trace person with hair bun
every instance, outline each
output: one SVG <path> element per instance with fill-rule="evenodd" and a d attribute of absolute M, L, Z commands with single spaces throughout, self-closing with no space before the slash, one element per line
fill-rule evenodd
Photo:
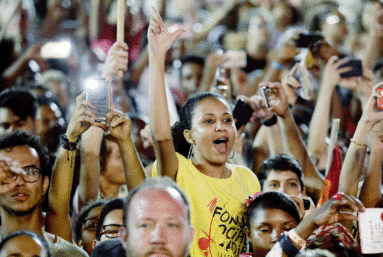
<path fill-rule="evenodd" d="M 226 100 L 218 94 L 207 92 L 194 95 L 185 103 L 180 113 L 180 121 L 171 129 L 164 82 L 165 56 L 171 45 L 184 30 L 178 29 L 172 32 L 164 28 L 161 18 L 154 8 L 154 15 L 151 20 L 148 32 L 149 46 L 150 92 L 150 127 L 157 159 L 153 169 L 153 175 L 168 176 L 176 181 L 189 198 L 191 206 L 191 219 L 195 229 L 195 237 L 190 250 L 190 256 L 197 257 L 237 256 L 246 250 L 246 237 L 244 232 L 245 220 L 243 202 L 250 195 L 260 191 L 260 185 L 254 174 L 247 167 L 229 164 L 228 160 L 232 154 L 233 148 L 237 133 L 230 107 Z"/>

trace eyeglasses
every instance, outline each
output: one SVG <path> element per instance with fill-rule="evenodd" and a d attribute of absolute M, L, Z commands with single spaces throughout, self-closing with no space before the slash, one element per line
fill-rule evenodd
<path fill-rule="evenodd" d="M 99 219 L 95 218 L 88 218 L 83 221 L 83 226 L 85 226 L 81 229 L 85 229 L 89 231 L 96 231 L 99 223 Z"/>
<path fill-rule="evenodd" d="M 12 183 L 12 182 L 17 180 L 18 176 L 21 175 L 21 176 L 25 182 L 29 183 L 33 183 L 39 180 L 42 171 L 41 169 L 36 167 L 30 166 L 31 167 L 27 167 L 23 168 L 24 172 L 23 174 L 15 174 L 6 178 L 2 181 L 3 184 L 7 184 Z"/>
<path fill-rule="evenodd" d="M 104 235 L 108 238 L 112 239 L 114 238 L 118 238 L 120 236 L 121 232 L 120 228 L 124 226 L 123 225 L 115 224 L 111 224 L 109 225 L 104 225 L 102 228 L 99 238 L 101 238 L 102 235 Z"/>

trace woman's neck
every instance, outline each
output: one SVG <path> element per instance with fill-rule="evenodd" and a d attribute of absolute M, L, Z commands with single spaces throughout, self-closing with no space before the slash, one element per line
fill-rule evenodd
<path fill-rule="evenodd" d="M 223 179 L 228 178 L 231 176 L 231 172 L 230 168 L 226 165 L 226 162 L 221 164 L 216 164 L 205 162 L 198 160 L 200 158 L 195 158 L 194 155 L 191 159 L 191 160 L 194 166 L 202 173 L 210 177 L 215 178 Z"/>

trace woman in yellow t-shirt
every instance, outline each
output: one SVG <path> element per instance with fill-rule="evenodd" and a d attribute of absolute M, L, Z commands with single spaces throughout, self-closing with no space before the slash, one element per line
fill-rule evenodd
<path fill-rule="evenodd" d="M 150 127 L 156 152 L 157 160 L 153 170 L 154 175 L 159 174 L 169 176 L 179 184 L 189 198 L 191 205 L 191 219 L 195 229 L 195 236 L 189 254 L 194 257 L 224 257 L 237 256 L 246 250 L 246 237 L 243 229 L 246 223 L 243 202 L 250 195 L 260 190 L 259 182 L 254 174 L 247 168 L 236 165 L 231 165 L 227 161 L 232 152 L 237 133 L 230 107 L 224 98 L 217 94 L 204 92 L 192 96 L 184 105 L 180 114 L 180 121 L 171 129 L 164 81 L 165 63 L 166 54 L 173 42 L 184 31 L 180 29 L 173 32 L 165 29 L 158 12 L 154 8 L 154 16 L 151 20 L 148 33 L 149 45 L 150 89 Z"/>

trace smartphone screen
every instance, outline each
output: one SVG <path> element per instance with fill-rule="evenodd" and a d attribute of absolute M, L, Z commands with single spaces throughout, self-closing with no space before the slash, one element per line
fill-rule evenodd
<path fill-rule="evenodd" d="M 86 85 L 86 100 L 88 100 L 93 103 L 96 107 L 96 111 L 95 109 L 94 112 L 98 118 L 98 120 L 97 121 L 101 122 L 105 122 L 106 120 L 106 116 L 110 108 L 110 99 L 109 84 L 109 80 L 104 78 L 92 78 L 87 80 Z"/>
<path fill-rule="evenodd" d="M 238 100 L 235 107 L 233 111 L 233 118 L 236 119 L 236 124 L 235 124 L 238 130 L 242 125 L 246 125 L 249 121 L 253 113 L 253 110 L 249 104 L 248 104 L 244 101 L 240 99 L 241 100 Z"/>
<path fill-rule="evenodd" d="M 271 92 L 271 89 L 268 88 L 264 86 L 261 89 L 262 95 L 264 99 L 266 107 L 266 108 L 270 108 L 270 104 L 268 98 L 268 93 Z"/>
<path fill-rule="evenodd" d="M 352 67 L 352 70 L 340 74 L 341 77 L 359 77 L 363 75 L 362 67 L 362 63 L 361 60 L 353 59 L 351 59 L 346 63 L 340 66 L 339 68 L 348 67 Z"/>
<path fill-rule="evenodd" d="M 68 58 L 70 54 L 71 47 L 71 43 L 69 41 L 65 41 L 63 42 L 49 42 L 43 45 L 41 48 L 40 54 L 42 58 L 51 59 L 57 59 L 55 58 L 63 59 Z"/>

